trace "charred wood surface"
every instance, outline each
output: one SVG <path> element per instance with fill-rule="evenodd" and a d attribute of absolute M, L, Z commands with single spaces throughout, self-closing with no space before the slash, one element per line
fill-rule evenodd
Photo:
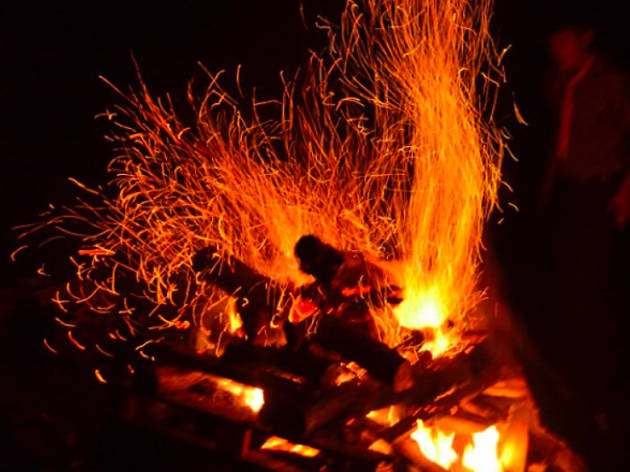
<path fill-rule="evenodd" d="M 363 323 L 350 324 L 341 319 L 360 320 L 369 316 L 368 304 L 360 297 L 352 297 L 334 308 L 341 311 L 338 316 L 326 315 L 321 316 L 315 334 L 310 340 L 329 350 L 336 352 L 345 358 L 355 362 L 366 370 L 375 378 L 389 384 L 393 383 L 397 373 L 405 361 L 396 351 L 377 341 L 370 336 L 371 329 Z M 259 326 L 258 313 L 265 310 L 270 317 L 275 308 L 272 302 L 277 294 L 273 294 L 274 286 L 271 280 L 234 258 L 224 261 L 217 257 L 215 248 L 207 248 L 195 254 L 194 269 L 200 271 L 207 280 L 229 293 L 233 294 L 242 300 L 247 299 L 247 304 L 241 303 L 239 307 L 248 336 Z M 339 301 L 339 294 L 334 294 L 331 299 L 317 302 L 326 304 L 333 300 Z M 303 335 L 293 335 L 289 337 L 296 340 L 303 339 Z M 323 292 L 327 295 L 323 286 L 310 292 Z M 306 326 L 292 328 L 306 331 Z"/>
<path fill-rule="evenodd" d="M 333 316 L 322 316 L 319 322 L 316 333 L 313 337 L 313 341 L 325 348 L 335 351 L 344 357 L 355 362 L 369 372 L 374 378 L 391 385 L 401 366 L 407 362 L 398 352 L 375 340 L 368 336 L 363 332 L 344 323 Z"/>

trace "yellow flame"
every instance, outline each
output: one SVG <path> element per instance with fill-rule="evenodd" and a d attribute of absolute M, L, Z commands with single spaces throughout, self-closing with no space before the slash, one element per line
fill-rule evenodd
<path fill-rule="evenodd" d="M 264 391 L 259 388 L 254 388 L 247 392 L 245 396 L 245 402 L 253 412 L 258 412 L 264 405 Z"/>
<path fill-rule="evenodd" d="M 458 343 L 468 315 L 481 298 L 477 280 L 483 224 L 496 199 L 503 145 L 501 132 L 491 120 L 493 91 L 502 78 L 488 29 L 491 0 L 348 0 L 339 27 L 325 25 L 331 41 L 326 56 L 313 55 L 301 78 L 285 82 L 281 99 L 255 103 L 247 117 L 210 72 L 208 91 L 197 98 L 191 86 L 189 99 L 196 118 L 192 124 L 180 118 L 169 100 L 154 99 L 142 81 L 140 91 L 124 95 L 127 104 L 104 116 L 115 122 L 110 140 L 119 145 L 119 155 L 108 165 L 112 180 L 105 190 L 87 190 L 95 204 L 82 203 L 54 221 L 56 227 L 77 223 L 90 229 L 79 234 L 85 242 L 76 262 L 78 278 L 95 286 L 73 300 L 89 304 L 96 312 L 117 314 L 115 309 L 103 309 L 131 301 L 118 293 L 118 280 L 136 280 L 141 286 L 135 295 L 152 303 L 158 313 L 167 306 L 173 315 L 142 318 L 152 332 L 175 327 L 183 316 L 217 335 L 236 328 L 238 320 L 218 315 L 211 308 L 226 296 L 214 287 L 195 283 L 190 259 L 198 249 L 212 245 L 225 255 L 234 256 L 283 287 L 298 286 L 311 280 L 300 271 L 292 251 L 299 237 L 311 233 L 341 250 L 360 251 L 368 257 L 388 262 L 391 282 L 400 287 L 404 300 L 398 307 L 373 308 L 379 338 L 390 346 L 400 346 L 417 328 L 428 332 L 426 349 L 438 356 Z M 134 311 L 125 304 L 123 320 L 128 327 Z M 203 318 L 216 317 L 214 325 Z"/>
<path fill-rule="evenodd" d="M 275 436 L 270 436 L 261 447 L 262 450 L 270 450 L 286 452 L 301 455 L 305 457 L 316 457 L 320 452 L 319 450 L 306 445 L 293 443 L 283 438 Z"/>
<path fill-rule="evenodd" d="M 464 452 L 462 463 L 467 468 L 476 472 L 502 472 L 503 470 L 498 455 L 498 449 L 499 433 L 496 426 L 492 426 L 487 429 L 473 435 L 473 444 L 467 446 Z"/>
<path fill-rule="evenodd" d="M 527 450 L 527 424 L 522 422 L 522 418 L 516 418 L 508 426 L 507 432 L 502 439 L 496 424 L 480 432 L 471 435 L 472 444 L 468 444 L 462 451 L 461 446 L 456 448 L 454 444 L 457 431 L 444 432 L 435 425 L 428 426 L 418 419 L 416 428 L 411 434 L 411 438 L 417 443 L 423 455 L 431 461 L 450 471 L 494 472 L 515 471 L 521 471 L 525 469 Z M 499 449 L 500 440 L 502 444 Z"/>
<path fill-rule="evenodd" d="M 396 405 L 392 405 L 378 410 L 373 410 L 367 413 L 366 417 L 379 424 L 384 425 L 391 426 L 401 420 L 402 416 L 401 407 Z"/>
<path fill-rule="evenodd" d="M 229 321 L 228 328 L 229 332 L 232 334 L 236 333 L 243 325 L 242 320 L 239 314 L 236 309 L 234 301 L 232 299 L 229 304 L 227 311 Z"/>
<path fill-rule="evenodd" d="M 456 461 L 457 455 L 453 449 L 452 446 L 455 433 L 447 434 L 440 431 L 436 428 L 431 428 L 425 427 L 422 421 L 418 419 L 416 429 L 411 434 L 411 438 L 415 440 L 424 456 L 428 459 L 438 464 L 447 469 Z"/>
<path fill-rule="evenodd" d="M 217 376 L 216 381 L 218 387 L 228 392 L 237 398 L 253 412 L 257 413 L 261 410 L 265 403 L 264 396 L 264 391 L 260 388 L 250 386 L 224 378 L 218 378 Z"/>

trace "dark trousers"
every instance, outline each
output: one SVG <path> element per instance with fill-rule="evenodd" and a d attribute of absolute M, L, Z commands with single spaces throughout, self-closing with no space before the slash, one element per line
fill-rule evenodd
<path fill-rule="evenodd" d="M 542 344 L 545 355 L 554 369 L 564 380 L 579 404 L 584 408 L 581 414 L 602 419 L 601 428 L 590 432 L 595 437 L 590 443 L 592 450 L 585 453 L 601 463 L 605 448 L 609 450 L 610 459 L 618 463 L 622 458 L 625 445 L 618 439 L 624 436 L 628 417 L 627 395 L 628 389 L 626 356 L 630 342 L 628 338 L 628 233 L 620 231 L 615 227 L 613 214 L 607 209 L 618 187 L 618 182 L 579 182 L 561 181 L 556 187 L 551 201 L 549 218 L 550 232 L 547 267 L 546 322 L 548 329 Z"/>
<path fill-rule="evenodd" d="M 549 296 L 549 321 L 555 342 L 551 338 L 549 345 L 551 358 L 561 366 L 571 385 L 582 385 L 584 397 L 596 402 L 601 398 L 601 391 L 607 389 L 615 374 L 616 354 L 615 335 L 618 315 L 613 308 L 615 304 L 613 270 L 616 252 L 616 232 L 613 216 L 607 209 L 616 187 L 614 183 L 590 182 L 582 183 L 562 181 L 556 186 L 551 203 L 551 240 Z"/>

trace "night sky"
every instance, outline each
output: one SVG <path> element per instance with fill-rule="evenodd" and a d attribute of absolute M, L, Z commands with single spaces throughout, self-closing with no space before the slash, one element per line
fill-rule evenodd
<path fill-rule="evenodd" d="M 200 75 L 199 60 L 212 71 L 227 70 L 223 85 L 230 91 L 237 64 L 243 64 L 243 84 L 246 90 L 256 85 L 259 97 L 273 97 L 280 91 L 279 70 L 293 72 L 306 61 L 308 48 L 319 50 L 324 44 L 324 34 L 314 28 L 315 14 L 337 19 L 343 5 L 343 0 L 276 0 L 270 2 L 220 1 L 191 3 L 177 2 L 164 6 L 157 3 L 133 2 L 126 6 L 113 2 L 86 3 L 72 2 L 5 2 L 1 8 L 0 48 L 4 67 L 1 77 L 2 113 L 1 230 L 2 285 L 31 269 L 7 263 L 9 254 L 17 245 L 11 226 L 33 221 L 47 203 L 70 203 L 76 191 L 66 178 L 71 176 L 92 185 L 105 182 L 104 169 L 113 152 L 102 137 L 108 131 L 108 123 L 93 117 L 120 100 L 97 76 L 103 75 L 122 88 L 136 84 L 132 55 L 137 59 L 145 80 L 155 95 L 171 93 L 176 103 L 183 101 L 188 79 Z M 612 2 L 552 2 L 554 7 L 544 6 L 542 1 L 498 0 L 495 21 L 496 36 L 500 45 L 513 44 L 507 64 L 510 81 L 505 96 L 515 95 L 521 109 L 532 126 L 526 129 L 515 125 L 509 115 L 511 100 L 504 101 L 503 123 L 510 127 L 515 137 L 513 144 L 521 159 L 521 166 L 504 169 L 510 181 L 527 196 L 528 188 L 535 186 L 535 176 L 544 155 L 545 122 L 540 101 L 540 78 L 547 63 L 545 55 L 545 38 L 554 26 L 577 11 L 582 18 L 592 18 L 599 26 L 602 47 L 622 63 L 628 64 L 628 44 L 621 26 L 623 19 Z M 300 14 L 300 2 L 304 5 L 307 30 Z"/>

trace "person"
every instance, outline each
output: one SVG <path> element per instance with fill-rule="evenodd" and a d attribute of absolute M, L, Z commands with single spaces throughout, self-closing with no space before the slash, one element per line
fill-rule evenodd
<path fill-rule="evenodd" d="M 585 407 L 585 414 L 595 416 L 603 432 L 608 429 L 616 414 L 612 406 L 627 388 L 622 362 L 626 319 L 621 294 L 627 281 L 627 268 L 622 267 L 620 255 L 624 247 L 625 229 L 630 221 L 630 103 L 627 75 L 593 47 L 595 32 L 592 28 L 570 25 L 557 30 L 549 39 L 549 52 L 554 64 L 546 83 L 547 95 L 555 126 L 554 140 L 541 191 L 541 199 L 550 223 L 550 270 L 546 343 L 547 356 Z"/>

